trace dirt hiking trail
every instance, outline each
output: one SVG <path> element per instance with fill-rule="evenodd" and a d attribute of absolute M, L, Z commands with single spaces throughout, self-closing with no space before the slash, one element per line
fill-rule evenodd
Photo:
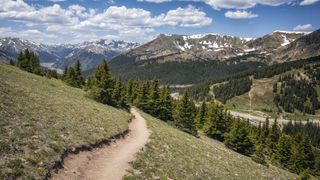
<path fill-rule="evenodd" d="M 142 149 L 147 142 L 150 133 L 147 128 L 145 120 L 138 112 L 138 111 L 133 108 L 132 107 L 131 112 L 135 117 L 129 125 L 129 132 L 124 139 L 119 139 L 109 145 L 106 145 L 100 148 L 93 149 L 92 151 L 84 151 L 77 154 L 72 154 L 65 158 L 64 163 L 64 168 L 59 170 L 57 173 L 52 173 L 52 180 L 77 180 L 81 179 L 90 180 L 118 180 L 122 179 L 125 174 L 127 174 L 127 170 L 130 169 L 129 162 L 133 161 L 137 152 Z"/>

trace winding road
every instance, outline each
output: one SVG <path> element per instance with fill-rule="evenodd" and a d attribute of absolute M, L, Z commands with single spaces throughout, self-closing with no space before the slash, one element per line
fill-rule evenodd
<path fill-rule="evenodd" d="M 140 115 L 136 109 L 132 108 L 131 112 L 134 116 L 134 118 L 129 125 L 129 132 L 127 136 L 123 139 L 117 140 L 109 145 L 106 145 L 100 148 L 97 148 L 91 151 L 84 151 L 77 154 L 72 154 L 65 158 L 64 163 L 64 168 L 53 174 L 51 179 L 56 180 L 77 180 L 81 179 L 90 180 L 119 180 L 123 178 L 130 166 L 129 162 L 133 161 L 135 157 L 135 154 L 141 150 L 147 142 L 150 133 L 148 129 L 144 118 Z"/>

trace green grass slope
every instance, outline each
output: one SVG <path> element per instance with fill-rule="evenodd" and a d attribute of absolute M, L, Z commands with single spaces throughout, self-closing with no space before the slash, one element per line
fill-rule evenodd
<path fill-rule="evenodd" d="M 139 153 L 136 160 L 133 163 L 133 171 L 124 179 L 193 179 L 247 179 L 295 179 L 295 175 L 289 172 L 272 166 L 268 167 L 255 163 L 248 157 L 241 155 L 226 148 L 223 143 L 207 138 L 203 138 L 199 139 L 182 132 L 170 126 L 163 122 L 143 113 L 140 114 L 146 119 L 149 129 L 152 131 L 150 139 L 143 152 Z"/>
<path fill-rule="evenodd" d="M 78 147 L 87 146 L 109 138 L 126 130 L 128 126 L 128 121 L 131 117 L 129 113 L 96 102 L 85 97 L 84 92 L 80 89 L 69 87 L 59 80 L 49 79 L 31 74 L 20 70 L 18 68 L 0 63 L 0 179 L 15 179 L 16 176 L 21 176 L 25 179 L 33 178 L 42 179 L 46 174 L 48 169 L 54 162 L 59 160 L 62 153 L 67 149 L 74 149 Z"/>

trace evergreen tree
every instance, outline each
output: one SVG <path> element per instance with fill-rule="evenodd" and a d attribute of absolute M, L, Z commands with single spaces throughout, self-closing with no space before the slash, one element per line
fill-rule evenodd
<path fill-rule="evenodd" d="M 134 92 L 135 88 L 134 86 L 134 82 L 133 80 L 129 80 L 129 82 L 127 84 L 125 94 L 126 103 L 131 104 L 133 103 L 134 99 Z"/>
<path fill-rule="evenodd" d="M 65 81 L 67 77 L 68 71 L 68 67 L 66 66 L 63 72 L 62 76 L 62 80 Z"/>
<path fill-rule="evenodd" d="M 289 163 L 289 169 L 296 173 L 299 173 L 307 169 L 314 169 L 315 161 L 314 155 L 312 149 L 311 143 L 308 137 L 300 135 L 299 135 L 295 137 L 293 145 L 291 149 L 291 155 Z"/>
<path fill-rule="evenodd" d="M 150 88 L 148 102 L 148 106 L 147 108 L 150 114 L 156 116 L 156 118 L 159 110 L 159 97 L 160 99 L 159 90 L 159 83 L 158 79 L 154 78 L 150 85 Z"/>
<path fill-rule="evenodd" d="M 226 146 L 235 151 L 245 155 L 249 155 L 252 153 L 253 149 L 253 143 L 249 137 L 248 126 L 249 126 L 248 123 L 239 119 L 236 119 L 233 123 L 232 127 L 230 132 L 226 134 L 225 138 L 225 142 Z"/>
<path fill-rule="evenodd" d="M 280 137 L 281 133 L 281 131 L 278 124 L 277 119 L 276 117 L 275 120 L 271 128 L 271 130 L 269 134 L 268 141 L 269 139 L 268 145 L 271 155 L 274 153 L 275 153 L 277 143 Z"/>
<path fill-rule="evenodd" d="M 97 68 L 95 72 L 91 78 L 91 85 L 87 88 L 88 90 L 88 96 L 102 103 L 112 105 L 112 98 L 111 96 L 113 91 L 114 83 L 113 79 L 109 71 L 109 67 L 106 60 L 103 60 L 102 62 Z"/>
<path fill-rule="evenodd" d="M 186 90 L 183 95 L 182 97 L 179 101 L 175 110 L 174 117 L 174 123 L 176 127 L 185 132 L 189 133 L 193 135 L 197 135 L 197 133 L 194 122 L 195 112 L 195 108 L 193 103 L 189 98 L 188 90 Z"/>
<path fill-rule="evenodd" d="M 24 56 L 22 51 L 21 51 L 18 56 L 17 61 L 17 65 L 19 68 L 23 68 L 23 64 Z"/>
<path fill-rule="evenodd" d="M 122 96 L 123 87 L 122 86 L 121 80 L 118 77 L 115 82 L 114 88 L 112 94 L 112 99 L 114 103 L 114 105 L 119 106 L 124 106 L 124 100 Z"/>
<path fill-rule="evenodd" d="M 167 121 L 171 121 L 173 117 L 172 118 L 173 104 L 172 99 L 170 95 L 170 88 L 167 86 L 165 86 L 161 88 L 160 96 L 160 100 L 158 112 L 157 117 L 162 120 Z"/>
<path fill-rule="evenodd" d="M 219 140 L 223 140 L 224 138 L 224 133 L 228 132 L 227 131 L 228 126 L 227 122 L 225 118 L 225 112 L 222 106 L 212 101 L 209 106 L 208 109 L 207 115 L 203 127 L 203 132 L 208 136 Z"/>
<path fill-rule="evenodd" d="M 198 130 L 202 130 L 203 127 L 205 122 L 207 110 L 206 102 L 205 101 L 203 102 L 202 103 L 197 113 L 195 121 L 196 126 Z"/>
<path fill-rule="evenodd" d="M 259 144 L 256 144 L 255 147 L 254 152 L 251 158 L 252 158 L 252 160 L 258 163 L 263 165 L 267 165 L 266 159 L 264 153 L 264 149 L 263 145 Z"/>
<path fill-rule="evenodd" d="M 149 89 L 148 82 L 144 82 L 138 86 L 138 90 L 136 91 L 138 91 L 137 96 L 134 102 L 135 105 L 139 108 L 145 111 L 148 111 L 148 95 Z"/>
<path fill-rule="evenodd" d="M 290 156 L 292 143 L 291 137 L 290 137 L 286 135 L 281 135 L 281 136 L 276 146 L 276 150 L 274 155 L 274 159 L 280 163 L 283 167 L 287 168 L 290 160 Z"/>
<path fill-rule="evenodd" d="M 85 85 L 85 80 L 82 75 L 81 64 L 79 60 L 77 60 L 75 66 L 75 74 L 76 80 L 75 78 L 76 83 L 76 87 L 80 87 L 79 88 Z"/>

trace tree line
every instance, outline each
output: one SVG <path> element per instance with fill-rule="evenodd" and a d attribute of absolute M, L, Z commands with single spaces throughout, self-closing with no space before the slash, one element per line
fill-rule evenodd
<path fill-rule="evenodd" d="M 283 76 L 279 77 L 278 83 L 274 84 L 273 89 L 274 93 L 276 93 L 274 100 L 275 103 L 278 108 L 282 107 L 284 111 L 292 113 L 296 110 L 298 110 L 301 112 L 309 114 L 315 114 L 315 111 L 320 108 L 320 103 L 318 99 L 318 95 L 316 90 L 313 84 L 308 80 L 303 77 L 299 74 L 290 74 Z M 280 88 L 277 87 L 280 86 Z"/>
<path fill-rule="evenodd" d="M 213 93 L 214 91 L 215 98 L 224 103 L 228 100 L 236 96 L 238 96 L 250 91 L 252 83 L 252 81 L 249 76 L 244 78 L 238 78 L 232 79 L 227 82 L 224 84 L 218 85 L 218 86 L 213 88 Z"/>
<path fill-rule="evenodd" d="M 34 52 L 27 50 L 29 49 L 24 49 L 26 50 L 21 51 L 18 56 L 16 61 L 10 60 L 10 65 L 16 66 L 25 71 L 42 76 L 45 76 L 49 78 L 59 78 L 59 77 L 58 73 L 54 70 L 46 69 L 41 68 L 40 63 L 40 61 L 38 55 Z"/>

